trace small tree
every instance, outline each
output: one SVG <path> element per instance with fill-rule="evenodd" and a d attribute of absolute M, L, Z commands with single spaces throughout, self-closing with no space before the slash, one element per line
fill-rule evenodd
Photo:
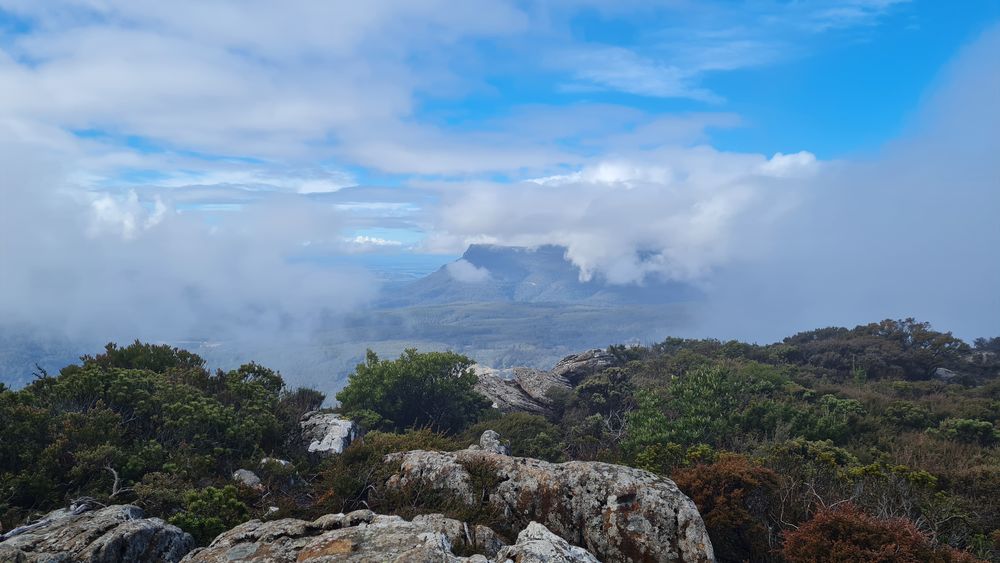
<path fill-rule="evenodd" d="M 336 395 L 344 414 L 361 421 L 366 426 L 384 430 L 401 430 L 426 426 L 448 434 L 458 432 L 478 420 L 490 405 L 489 401 L 474 390 L 477 378 L 471 368 L 472 362 L 466 357 L 450 352 L 419 353 L 413 349 L 408 349 L 396 360 L 381 360 L 371 349 L 367 353 L 366 362 L 358 365 L 349 378 L 348 385 Z"/>

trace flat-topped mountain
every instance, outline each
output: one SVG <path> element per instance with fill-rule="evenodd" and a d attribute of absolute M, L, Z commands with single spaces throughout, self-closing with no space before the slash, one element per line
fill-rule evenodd
<path fill-rule="evenodd" d="M 691 285 L 650 279 L 640 285 L 634 284 L 622 285 L 610 284 L 597 276 L 582 282 L 578 268 L 566 259 L 565 247 L 548 245 L 532 248 L 489 245 L 471 245 L 460 259 L 445 265 L 423 278 L 392 289 L 382 302 L 386 306 L 403 306 L 471 302 L 569 303 L 595 305 L 640 304 L 661 304 L 688 301 L 698 298 L 699 292 Z"/>

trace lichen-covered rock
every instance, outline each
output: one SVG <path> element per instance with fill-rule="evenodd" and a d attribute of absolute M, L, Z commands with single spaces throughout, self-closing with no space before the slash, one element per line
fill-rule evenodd
<path fill-rule="evenodd" d="M 516 544 L 503 548 L 499 553 L 498 561 L 508 560 L 517 563 L 601 563 L 591 554 L 582 548 L 570 545 L 566 540 L 554 534 L 542 525 L 532 521 L 526 528 L 519 533 Z"/>
<path fill-rule="evenodd" d="M 358 511 L 347 514 L 326 515 L 312 522 L 290 519 L 262 522 L 258 520 L 250 521 L 218 536 L 208 547 L 195 550 L 184 559 L 184 563 L 228 563 L 234 561 L 249 563 L 352 562 L 417 562 L 468 563 L 489 561 L 483 553 L 493 557 L 504 545 L 489 528 L 468 525 L 439 515 L 425 515 L 407 521 L 397 516 L 376 515 L 369 511 Z M 465 557 L 454 554 L 458 548 L 466 552 L 480 550 L 477 557 Z"/>
<path fill-rule="evenodd" d="M 195 550 L 183 559 L 183 563 L 307 563 L 354 562 L 377 563 L 505 563 L 509 561 L 520 563 L 590 563 L 598 561 L 583 549 L 571 545 L 535 522 L 519 535 L 517 544 L 508 547 L 490 528 L 479 525 L 474 526 L 436 514 L 416 516 L 411 522 L 396 516 L 376 515 L 369 511 L 357 511 L 347 514 L 329 514 L 312 521 L 288 519 L 265 522 L 253 520 L 220 535 L 207 547 Z"/>
<path fill-rule="evenodd" d="M 456 452 L 413 451 L 387 455 L 387 462 L 398 465 L 399 471 L 387 480 L 386 487 L 406 490 L 414 486 L 433 487 L 474 506 L 484 494 L 482 474 L 493 473 L 492 484 L 485 492 L 488 502 L 503 514 L 513 529 L 524 529 L 534 520 L 569 542 L 585 548 L 603 561 L 702 562 L 714 561 L 713 550 L 702 519 L 693 502 L 681 492 L 672 481 L 638 469 L 597 462 L 572 462 L 555 464 L 529 458 L 516 458 L 481 450 L 468 449 Z M 477 475 L 477 488 L 472 487 L 473 473 Z"/>
<path fill-rule="evenodd" d="M 479 445 L 470 447 L 470 449 L 478 449 L 502 455 L 510 455 L 510 449 L 508 445 L 504 444 L 500 438 L 500 434 L 493 430 L 487 430 L 481 435 Z"/>
<path fill-rule="evenodd" d="M 489 527 L 481 525 L 473 525 L 446 517 L 440 514 L 430 514 L 413 517 L 413 522 L 426 525 L 429 529 L 443 533 L 452 546 L 453 551 L 466 553 L 473 552 L 492 558 L 496 556 L 501 549 L 508 544 Z"/>
<path fill-rule="evenodd" d="M 316 453 L 320 455 L 332 455 L 342 453 L 344 449 L 359 437 L 359 429 L 353 421 L 343 418 L 333 413 L 328 413 L 317 411 L 310 411 L 303 416 L 300 422 L 303 440 L 308 444 L 307 450 L 311 453 Z"/>
<path fill-rule="evenodd" d="M 0 561 L 24 563 L 56 563 L 82 561 L 90 563 L 119 563 L 124 561 L 140 563 L 176 563 L 195 546 L 192 536 L 157 518 L 145 518 L 142 510 L 133 505 L 113 505 L 94 509 L 89 506 L 77 506 L 52 512 L 35 524 L 24 527 L 21 532 L 0 542 Z"/>
<path fill-rule="evenodd" d="M 575 385 L 588 376 L 602 371 L 608 368 L 619 365 L 619 360 L 606 350 L 598 349 L 593 349 L 581 353 L 568 356 L 560 361 L 549 371 L 552 375 L 565 378 L 570 384 Z"/>

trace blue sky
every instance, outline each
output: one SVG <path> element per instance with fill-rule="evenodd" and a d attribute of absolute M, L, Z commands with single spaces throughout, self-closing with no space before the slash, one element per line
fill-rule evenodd
<path fill-rule="evenodd" d="M 408 52 L 391 54 L 391 72 L 416 75 L 395 94 L 401 106 L 387 113 L 392 119 L 449 132 L 486 133 L 505 127 L 500 121 L 526 107 L 598 104 L 638 110 L 649 116 L 703 112 L 736 114 L 741 125 L 710 130 L 709 142 L 721 150 L 769 154 L 806 150 L 826 160 L 873 150 L 901 133 L 945 64 L 967 43 L 1000 18 L 1000 3 L 988 0 L 970 0 L 959 4 L 924 0 L 819 0 L 815 2 L 586 2 L 516 3 L 488 2 L 500 22 L 495 25 L 467 24 L 477 13 L 461 14 L 444 22 L 420 13 L 400 15 L 415 19 L 427 34 L 444 29 L 448 39 L 436 42 L 414 32 L 413 42 L 402 42 Z M 191 22 L 109 2 L 105 10 L 87 9 L 86 4 L 63 0 L 40 7 L 28 2 L 10 0 L 0 3 L 0 43 L 9 64 L 36 71 L 73 62 L 86 66 L 109 54 L 99 47 L 128 49 L 128 34 L 157 38 L 153 26 L 164 24 L 165 34 L 195 50 L 201 38 L 193 33 L 219 33 L 217 29 L 189 29 Z M 61 116 L 62 128 L 80 137 L 143 153 L 167 153 L 196 160 L 243 159 L 248 162 L 274 159 L 268 148 L 205 143 L 153 127 L 134 127 L 82 105 L 80 116 Z M 430 171 L 382 162 L 386 157 L 344 154 L 335 147 L 352 141 L 334 122 L 291 139 L 291 143 L 317 150 L 309 155 L 347 171 L 357 182 L 401 185 L 412 173 L 456 178 L 451 170 Z M 238 36 L 211 46 L 237 54 L 230 63 L 286 66 L 278 75 L 298 74 L 322 45 L 302 45 L 302 52 L 272 56 L 275 47 Z M 68 31 L 98 44 L 102 28 L 108 31 L 107 45 L 96 45 L 93 62 L 45 44 L 47 36 Z M 382 60 L 364 61 L 368 38 L 359 38 L 352 56 L 365 74 L 383 71 Z M 318 55 L 313 71 L 336 74 L 339 61 Z M 506 163 L 487 171 L 497 178 L 519 177 L 518 167 Z M 392 3 L 387 4 L 385 22 L 370 22 L 373 34 L 392 24 Z M 570 147 L 579 140 L 572 132 L 554 141 Z M 243 17 L 268 16 L 251 3 Z M 297 3 L 301 17 L 312 15 L 308 3 Z M 430 2 L 427 11 L 448 9 L 447 4 Z M 122 179 L 145 177 L 128 171 L 120 171 Z M 78 85 L 101 93 L 101 83 Z M 336 17 L 336 9 L 321 14 Z"/>
<path fill-rule="evenodd" d="M 723 272 L 785 253 L 779 233 L 840 185 L 864 185 L 863 177 L 902 173 L 905 149 L 950 171 L 962 160 L 973 170 L 997 144 L 989 95 L 966 102 L 958 93 L 993 87 L 1000 3 L 986 0 L 641 1 L 635 0 L 375 0 L 364 2 L 232 0 L 160 2 L 128 0 L 0 0 L 0 141 L 7 255 L 19 257 L 4 269 L 25 272 L 8 281 L 7 295 L 32 294 L 50 267 L 37 256 L 67 256 L 81 282 L 66 295 L 93 293 L 149 269 L 148 284 L 165 294 L 214 296 L 236 315 L 264 302 L 304 312 L 333 288 L 346 305 L 369 299 L 376 283 L 365 279 L 364 267 L 386 268 L 394 255 L 407 272 L 424 256 L 429 267 L 475 243 L 564 246 L 583 278 L 600 277 L 612 283 L 642 283 L 649 275 L 712 286 Z M 941 130 L 956 153 L 947 163 L 922 153 L 935 143 L 925 130 Z M 57 226 L 41 241 L 26 241 L 33 217 Z M 986 193 L 983 176 L 941 180 Z M 969 219 L 956 217 L 951 233 Z"/>

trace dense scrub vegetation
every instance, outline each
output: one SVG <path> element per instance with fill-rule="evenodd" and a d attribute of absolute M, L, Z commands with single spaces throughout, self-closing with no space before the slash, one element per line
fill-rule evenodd
<path fill-rule="evenodd" d="M 338 396 L 342 409 L 370 431 L 341 455 L 325 460 L 308 457 L 297 440 L 298 417 L 321 404 L 324 397 L 310 390 L 287 390 L 281 376 L 254 363 L 229 372 L 208 373 L 200 358 L 180 350 L 137 343 L 123 349 L 110 345 L 104 353 L 39 379 L 20 391 L 0 390 L 0 521 L 5 529 L 84 494 L 106 502 L 132 502 L 191 531 L 203 542 L 242 519 L 316 515 L 364 507 L 407 515 L 431 509 L 501 526 L 496 515 L 423 492 L 400 496 L 386 493 L 378 484 L 393 470 L 382 461 L 386 453 L 411 449 L 456 449 L 475 442 L 484 429 L 493 428 L 512 444 L 513 454 L 551 460 L 599 460 L 636 466 L 671 478 L 699 505 L 720 561 L 1000 561 L 1000 339 L 979 339 L 972 345 L 910 319 L 804 332 L 768 346 L 710 340 L 669 339 L 649 347 L 611 347 L 619 365 L 587 377 L 569 391 L 553 392 L 551 417 L 519 413 L 497 415 L 475 391 L 468 359 L 454 354 L 408 352 L 395 361 L 369 356 Z M 230 475 L 238 468 L 251 468 L 264 479 L 258 489 L 235 484 Z M 259 463 L 264 457 L 287 459 L 291 464 Z"/>

